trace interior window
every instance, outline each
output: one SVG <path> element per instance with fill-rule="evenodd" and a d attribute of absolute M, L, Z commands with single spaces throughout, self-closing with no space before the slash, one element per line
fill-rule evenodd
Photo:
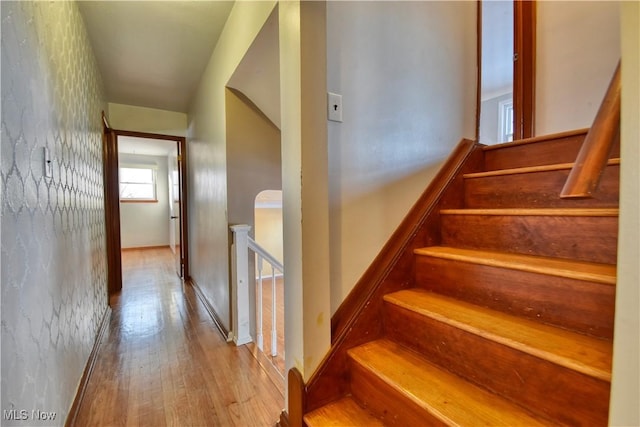
<path fill-rule="evenodd" d="M 508 142 L 513 141 L 514 131 L 513 103 L 512 99 L 500 102 L 499 107 L 499 121 L 500 121 L 499 125 L 500 133 L 498 136 L 498 142 Z"/>
<path fill-rule="evenodd" d="M 128 166 L 119 168 L 120 192 L 120 197 L 121 201 L 157 201 L 156 190 L 156 172 L 154 168 L 150 167 L 137 167 Z"/>

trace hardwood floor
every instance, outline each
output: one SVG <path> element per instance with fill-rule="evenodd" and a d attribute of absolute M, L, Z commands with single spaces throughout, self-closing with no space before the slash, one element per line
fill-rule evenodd
<path fill-rule="evenodd" d="M 181 283 L 174 270 L 172 254 L 168 249 L 125 251 L 122 256 L 123 266 L 123 290 L 112 301 L 112 314 L 108 330 L 105 334 L 75 425 L 84 426 L 140 425 L 145 426 L 273 426 L 284 406 L 283 392 L 246 346 L 238 347 L 225 342 L 191 287 Z"/>

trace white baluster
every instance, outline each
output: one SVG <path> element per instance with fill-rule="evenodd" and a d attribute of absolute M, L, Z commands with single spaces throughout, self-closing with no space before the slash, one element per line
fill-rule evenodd
<path fill-rule="evenodd" d="M 271 265 L 272 279 L 272 317 L 271 340 L 271 356 L 277 356 L 277 341 L 276 312 L 276 306 L 277 308 L 276 299 L 276 278 L 275 269 L 273 265 Z"/>
<path fill-rule="evenodd" d="M 257 293 L 257 300 L 256 304 L 257 308 L 257 344 L 259 349 L 263 352 L 263 316 L 262 312 L 263 298 L 262 286 L 263 282 L 263 257 L 259 254 L 257 255 L 258 261 L 258 270 Z"/>

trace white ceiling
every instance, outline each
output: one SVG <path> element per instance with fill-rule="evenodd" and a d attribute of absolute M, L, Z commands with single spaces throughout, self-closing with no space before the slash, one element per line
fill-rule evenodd
<path fill-rule="evenodd" d="M 233 5 L 233 1 L 175 1 L 80 1 L 79 4 L 104 82 L 108 102 L 120 103 L 187 113 L 189 101 L 205 68 Z"/>

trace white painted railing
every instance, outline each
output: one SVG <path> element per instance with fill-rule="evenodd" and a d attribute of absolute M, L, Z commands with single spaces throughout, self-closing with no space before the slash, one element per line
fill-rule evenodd
<path fill-rule="evenodd" d="M 276 280 L 278 276 L 284 277 L 284 266 L 251 238 L 248 234 L 251 227 L 247 225 L 230 226 L 233 233 L 232 256 L 232 279 L 233 285 L 232 304 L 235 309 L 233 328 L 234 341 L 238 346 L 253 341 L 250 334 L 249 313 L 249 277 L 256 273 L 249 271 L 249 265 L 248 258 L 250 251 L 255 254 L 257 271 L 256 284 L 256 343 L 262 352 L 264 345 L 263 332 L 263 283 L 269 276 L 264 276 L 264 263 L 269 265 L 267 273 L 271 272 L 271 356 L 277 356 L 277 303 Z"/>

